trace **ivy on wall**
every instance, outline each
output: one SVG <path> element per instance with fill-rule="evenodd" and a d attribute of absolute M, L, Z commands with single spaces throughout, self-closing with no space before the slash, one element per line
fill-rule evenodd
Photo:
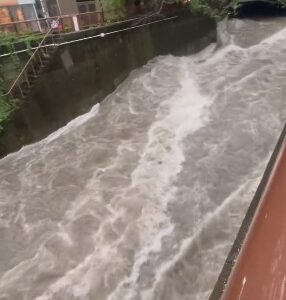
<path fill-rule="evenodd" d="M 3 74 L 1 64 L 0 67 L 0 134 L 3 129 L 3 124 L 7 119 L 11 113 L 15 108 L 15 107 L 8 99 L 5 95 L 4 84 Z"/>
<path fill-rule="evenodd" d="M 217 20 L 220 20 L 231 15 L 235 14 L 236 11 L 239 5 L 238 0 L 231 0 L 227 2 L 223 3 L 224 2 L 213 2 L 206 0 L 191 0 L 189 4 L 190 11 L 194 14 L 200 14 L 208 16 Z M 285 1 L 286 4 L 286 0 L 282 0 L 280 1 Z"/>
<path fill-rule="evenodd" d="M 16 52 L 15 44 L 21 42 L 25 44 L 26 49 L 28 49 L 28 52 L 31 56 L 32 52 L 32 46 L 42 37 L 39 35 L 29 34 L 31 33 L 20 35 L 20 36 L 12 33 L 0 32 L 0 45 L 1 53 L 8 53 L 10 58 L 10 62 L 16 77 L 20 71 L 21 67 L 20 60 Z M 16 107 L 11 101 L 13 100 L 5 96 L 5 78 L 2 66 L 0 64 L 0 133 L 3 129 L 3 125 L 4 121 L 8 118 L 12 111 L 16 109 Z"/>
<path fill-rule="evenodd" d="M 34 44 L 34 46 L 43 38 L 42 34 L 29 33 L 18 35 L 14 33 L 4 32 L 0 32 L 0 46 L 2 50 L 1 52 L 5 52 L 10 54 L 12 56 L 10 57 L 16 56 L 15 51 L 15 44 L 18 43 L 24 43 L 27 50 L 30 55 L 32 54 L 32 48 Z"/>
<path fill-rule="evenodd" d="M 101 1 L 101 3 L 103 10 L 105 13 L 105 17 L 107 22 L 110 22 L 115 21 L 122 18 L 125 14 L 125 10 L 126 0 L 104 0 L 106 1 Z"/>

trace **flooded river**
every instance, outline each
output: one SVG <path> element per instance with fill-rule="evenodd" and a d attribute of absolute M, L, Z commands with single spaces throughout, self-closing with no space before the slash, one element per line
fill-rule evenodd
<path fill-rule="evenodd" d="M 233 20 L 219 24 L 218 45 L 211 45 L 200 53 L 186 57 L 165 56 L 157 57 L 141 68 L 136 70 L 102 103 L 43 140 L 27 147 L 0 160 L 0 300 L 202 300 L 208 298 L 263 173 L 264 169 L 284 124 L 286 115 L 286 18 L 270 18 L 263 20 Z"/>

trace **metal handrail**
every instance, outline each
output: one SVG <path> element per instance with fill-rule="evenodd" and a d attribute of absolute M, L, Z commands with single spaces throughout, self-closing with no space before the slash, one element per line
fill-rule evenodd
<path fill-rule="evenodd" d="M 58 16 L 49 17 L 32 19 L 17 21 L 10 22 L 4 23 L 0 23 L 0 27 L 4 27 L 14 25 L 30 23 L 35 22 L 40 22 L 45 21 L 54 20 L 58 18 L 64 19 L 68 18 L 72 18 L 74 16 L 81 16 L 97 14 L 101 14 L 104 12 L 102 11 L 96 10 L 96 11 L 81 13 L 74 14 L 70 14 Z"/>
<path fill-rule="evenodd" d="M 5 96 L 9 96 L 12 92 L 14 88 L 17 84 L 29 66 L 32 62 L 38 52 L 42 47 L 46 39 L 51 33 L 53 30 L 53 28 L 50 28 L 48 32 L 47 32 L 38 46 L 25 65 L 22 69 L 21 71 L 15 80 L 6 94 L 3 95 Z M 60 19 L 60 16 L 57 20 L 57 23 Z"/>
<path fill-rule="evenodd" d="M 46 47 L 59 47 L 68 44 L 73 43 L 100 37 L 101 38 L 106 35 L 107 35 L 124 31 L 137 28 L 151 24 L 163 21 L 171 20 L 172 19 L 177 18 L 177 16 L 172 16 L 174 17 L 169 17 L 161 20 L 157 20 L 152 22 L 149 21 L 149 22 L 141 24 L 137 25 L 122 29 L 118 30 L 111 31 L 107 33 L 102 33 L 94 35 L 84 38 L 73 39 L 67 42 L 63 42 L 57 43 L 54 42 L 50 44 L 46 44 L 45 46 L 41 46 L 41 48 Z M 119 21 L 112 23 L 115 24 L 122 24 L 128 22 L 134 21 L 139 21 L 145 19 L 146 19 L 145 15 L 142 19 L 142 17 L 127 19 L 123 21 Z M 15 51 L 16 54 L 21 53 L 27 52 L 31 50 L 36 50 L 37 48 L 38 47 L 34 47 L 34 48 Z M 0 54 L 0 59 L 3 57 L 11 56 L 11 53 L 7 53 L 3 54 Z M 149 16 L 153 16 L 153 13 L 152 15 Z"/>
<path fill-rule="evenodd" d="M 28 25 L 36 22 L 37 24 L 41 24 L 45 22 L 44 24 L 59 17 L 61 21 L 64 21 L 72 19 L 75 17 L 77 18 L 96 15 L 97 16 L 101 16 L 102 19 L 95 24 L 91 24 L 89 25 L 94 25 L 102 23 L 105 23 L 105 14 L 114 13 L 115 13 L 121 10 L 118 9 L 112 9 L 114 10 L 109 10 L 105 11 L 101 10 L 97 10 L 83 13 L 65 14 L 65 15 L 56 16 L 41 18 L 37 18 L 26 20 L 16 21 L 4 23 L 0 23 L 0 29 L 2 28 L 6 29 L 4 28 L 11 26 L 15 26 L 24 24 Z M 135 16 L 141 15 L 137 13 L 132 13 L 131 15 L 126 18 L 130 20 L 130 16 Z M 132 6 L 127 6 L 126 9 L 130 8 Z M 39 30 L 40 31 L 44 32 L 43 31 L 40 27 Z M 34 29 L 33 32 L 37 32 Z M 17 26 L 16 28 L 16 33 L 17 31 Z M 164 1 L 166 0 L 161 0 Z M 37 25 L 40 26 L 42 25 Z"/>

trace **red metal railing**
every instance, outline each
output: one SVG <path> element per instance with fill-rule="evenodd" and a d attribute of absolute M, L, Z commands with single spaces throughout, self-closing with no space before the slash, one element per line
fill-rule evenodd
<path fill-rule="evenodd" d="M 104 17 L 104 13 L 101 11 L 93 11 L 95 12 L 79 13 L 81 14 L 59 16 L 46 18 L 26 20 L 0 24 L 0 31 L 18 34 L 37 33 L 45 33 L 52 29 L 55 31 L 64 32 L 68 32 L 77 31 L 85 29 L 92 27 L 96 27 L 104 24 L 105 20 Z"/>
<path fill-rule="evenodd" d="M 45 18 L 25 20 L 6 23 L 1 23 L 0 19 L 0 32 L 6 32 L 18 34 L 37 33 L 45 33 L 51 29 L 51 27 L 54 31 L 65 32 L 69 32 L 78 31 L 94 27 L 98 27 L 110 22 L 115 22 L 124 20 L 129 19 L 133 17 L 140 16 L 144 15 L 148 10 L 144 8 L 137 7 L 133 5 L 124 8 L 124 10 L 120 9 L 107 11 L 105 12 L 101 11 L 97 11 L 75 14 L 58 16 Z M 55 21 L 60 20 L 57 22 Z"/>
<path fill-rule="evenodd" d="M 182 9 L 182 5 L 178 4 L 168 5 L 162 0 L 160 7 L 154 11 L 154 9 L 138 5 L 131 5 L 127 6 L 122 9 L 103 11 L 102 10 L 90 12 L 57 16 L 45 18 L 33 19 L 6 23 L 2 23 L 0 18 L 0 32 L 7 32 L 17 34 L 19 35 L 33 33 L 40 33 L 44 34 L 50 30 L 61 32 L 69 32 L 78 31 L 90 28 L 101 26 L 107 23 L 128 20 L 142 16 L 147 16 L 151 14 L 158 14 L 164 11 L 164 14 L 168 15 L 175 12 L 179 9 Z"/>

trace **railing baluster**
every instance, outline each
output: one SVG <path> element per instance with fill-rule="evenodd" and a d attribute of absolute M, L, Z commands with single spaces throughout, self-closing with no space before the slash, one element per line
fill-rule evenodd
<path fill-rule="evenodd" d="M 21 82 L 22 76 L 25 76 L 26 81 L 28 85 L 28 87 L 32 87 L 28 77 L 28 73 L 30 69 L 30 65 L 34 72 L 35 72 L 34 66 L 33 64 L 33 60 L 37 58 L 37 56 L 39 57 L 42 67 L 43 65 L 41 54 L 42 47 L 48 36 L 52 33 L 53 29 L 52 28 L 48 30 L 48 31 L 43 38 L 32 55 L 31 56 L 25 65 L 22 69 L 20 73 L 15 80 L 11 86 L 9 90 L 4 96 L 10 96 L 13 94 L 13 90 L 18 87 L 20 91 L 22 97 L 24 97 L 23 92 L 20 86 Z"/>
<path fill-rule="evenodd" d="M 43 66 L 41 55 L 40 51 L 38 54 L 38 55 L 40 62 L 41 66 Z"/>
<path fill-rule="evenodd" d="M 46 50 L 44 50 L 47 55 L 48 55 L 48 47 L 45 45 L 44 49 Z"/>
<path fill-rule="evenodd" d="M 34 67 L 33 61 L 31 61 L 31 65 L 33 72 L 35 76 L 37 75 Z"/>
<path fill-rule="evenodd" d="M 22 98 L 24 98 L 24 96 L 21 88 L 19 84 L 16 86 L 19 88 Z"/>
<path fill-rule="evenodd" d="M 31 86 L 27 73 L 25 73 L 25 79 L 27 83 L 29 88 L 31 87 Z"/>

